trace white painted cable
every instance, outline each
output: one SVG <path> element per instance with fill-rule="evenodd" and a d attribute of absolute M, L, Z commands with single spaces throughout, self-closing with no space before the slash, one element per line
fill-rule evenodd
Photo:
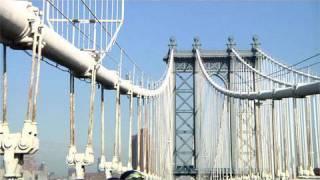
<path fill-rule="evenodd" d="M 260 49 L 258 49 L 256 50 L 260 53 L 265 57 L 272 62 L 289 71 L 289 72 L 293 72 L 303 76 L 306 77 L 316 80 L 320 80 L 320 77 L 312 75 L 312 74 L 301 72 L 303 71 L 299 71 L 291 67 L 289 67 L 286 65 L 281 63 L 270 56 Z"/>

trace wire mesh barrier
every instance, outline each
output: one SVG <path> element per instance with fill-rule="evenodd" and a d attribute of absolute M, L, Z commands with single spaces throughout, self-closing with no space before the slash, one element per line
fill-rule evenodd
<path fill-rule="evenodd" d="M 44 0 L 44 15 L 48 25 L 67 40 L 76 46 L 77 48 L 88 51 L 98 51 L 102 56 L 111 50 L 112 46 L 114 45 L 124 20 L 124 0 L 49 0 Z"/>

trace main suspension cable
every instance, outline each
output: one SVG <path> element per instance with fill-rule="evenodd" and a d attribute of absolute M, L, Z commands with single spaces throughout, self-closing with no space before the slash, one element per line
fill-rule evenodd
<path fill-rule="evenodd" d="M 286 82 L 275 79 L 270 77 L 266 75 L 261 73 L 261 72 L 257 70 L 247 63 L 246 63 L 242 57 L 237 53 L 235 49 L 231 48 L 233 49 L 231 49 L 232 51 L 235 55 L 239 61 L 251 70 L 257 74 L 261 76 L 266 79 L 270 80 L 277 83 L 281 85 L 289 86 L 293 86 L 293 84 L 290 84 Z"/>
<path fill-rule="evenodd" d="M 313 66 L 320 64 L 320 62 L 316 62 L 305 66 L 294 69 L 292 68 L 300 64 L 316 57 L 320 56 L 320 53 L 317 53 L 292 65 L 288 66 L 273 59 L 271 60 L 272 57 L 263 52 L 262 50 L 258 49 L 259 51 L 263 56 L 264 57 L 268 59 L 273 63 L 278 65 L 282 68 L 280 70 L 276 70 L 266 75 L 269 77 L 269 76 L 275 78 L 290 74 L 291 73 L 295 73 L 304 77 L 310 78 L 316 80 L 320 80 L 320 77 L 318 76 L 303 72 L 301 70 L 307 69 Z M 245 83 L 258 82 L 265 80 L 265 78 L 263 77 L 259 77 L 254 80 L 248 81 L 250 80 L 245 81 Z"/>
<path fill-rule="evenodd" d="M 279 88 L 271 90 L 263 90 L 252 92 L 239 92 L 223 88 L 212 80 L 209 75 L 206 71 L 202 62 L 199 50 L 197 48 L 196 51 L 196 57 L 200 65 L 201 72 L 202 71 L 203 71 L 206 78 L 211 84 L 214 88 L 226 95 L 229 96 L 236 98 L 245 99 L 249 99 L 253 100 L 254 99 L 259 100 L 274 99 L 278 99 L 292 97 L 299 97 L 308 95 L 312 95 L 320 93 L 320 89 L 318 87 L 320 86 L 320 82 L 316 82 L 303 84 L 297 84 L 297 85 L 293 87 Z"/>
<path fill-rule="evenodd" d="M 289 71 L 291 71 L 298 74 L 312 79 L 319 80 L 320 80 L 320 77 L 316 76 L 306 73 L 305 73 L 292 68 L 294 67 L 305 62 L 310 60 L 316 57 L 320 56 L 320 53 L 317 53 L 311 56 L 296 63 L 292 65 L 288 66 L 283 64 L 278 61 L 277 61 L 260 49 L 257 49 L 257 51 L 263 55 L 265 57 L 272 62 Z M 280 70 L 273 72 L 267 76 L 275 74 L 282 71 L 283 70 Z"/>

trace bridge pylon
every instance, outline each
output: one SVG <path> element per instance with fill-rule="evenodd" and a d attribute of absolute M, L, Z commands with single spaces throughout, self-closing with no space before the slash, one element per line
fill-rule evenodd
<path fill-rule="evenodd" d="M 234 40 L 231 36 L 228 41 L 226 50 L 202 50 L 200 40 L 197 36 L 194 40 L 191 50 L 177 50 L 177 41 L 173 38 L 170 39 L 169 49 L 175 48 L 174 59 L 175 86 L 174 90 L 175 100 L 175 124 L 174 170 L 175 177 L 186 176 L 190 176 L 196 178 L 198 174 L 198 166 L 197 162 L 199 155 L 197 148 L 200 142 L 197 142 L 197 136 L 201 118 L 198 113 L 201 109 L 197 107 L 199 96 L 204 96 L 197 92 L 201 86 L 198 82 L 197 78 L 200 70 L 196 61 L 195 49 L 200 49 L 204 65 L 211 77 L 220 81 L 221 85 L 230 90 L 238 90 L 234 87 L 235 81 L 235 77 L 234 73 L 239 67 L 234 66 L 235 58 L 230 50 L 236 45 Z M 244 170 L 240 167 L 242 163 L 247 163 L 253 166 L 245 171 L 257 174 L 259 161 L 258 152 L 254 152 L 259 144 L 260 137 L 256 130 L 256 125 L 259 102 L 250 104 L 252 108 L 250 119 L 248 119 L 250 126 L 246 126 L 241 132 L 235 131 L 230 131 L 229 138 L 230 142 L 230 152 L 226 152 L 226 164 L 219 167 L 219 171 L 234 175 Z M 230 130 L 235 129 L 239 129 L 239 123 L 236 119 L 241 116 L 241 112 L 235 113 L 234 108 L 234 103 L 232 98 L 228 98 L 228 112 L 230 115 Z M 241 56 L 249 63 L 253 66 L 258 66 L 258 57 L 253 49 L 241 50 Z M 257 38 L 255 38 L 254 45 L 258 46 Z M 164 61 L 168 62 L 168 57 L 164 57 Z M 249 137 L 250 139 L 243 139 L 243 137 Z M 239 158 L 240 156 L 245 158 Z"/>

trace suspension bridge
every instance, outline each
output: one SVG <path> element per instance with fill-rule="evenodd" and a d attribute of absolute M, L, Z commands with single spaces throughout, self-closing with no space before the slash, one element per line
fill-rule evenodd
<path fill-rule="evenodd" d="M 43 61 L 69 73 L 70 101 L 70 128 L 69 149 L 66 155 L 66 162 L 69 167 L 75 169 L 75 179 L 85 179 L 86 168 L 94 163 L 98 164 L 98 171 L 104 172 L 106 179 L 119 176 L 125 172 L 132 171 L 139 173 L 146 179 L 182 179 L 187 177 L 197 179 L 319 179 L 315 172 L 320 165 L 320 76 L 286 65 L 265 52 L 257 37 L 253 37 L 251 47 L 247 50 L 238 50 L 234 38 L 228 37 L 226 50 L 204 50 L 199 38 L 194 38 L 191 51 L 180 50 L 174 38 L 170 39 L 168 52 L 164 59 L 167 69 L 162 78 L 156 82 L 143 77 L 143 73 L 138 74 L 139 69 L 117 41 L 124 19 L 124 0 L 43 0 L 41 9 L 29 1 L 17 0 L 2 0 L 0 6 L 0 41 L 3 45 L 2 68 L 2 102 L 3 111 L 0 126 L 0 153 L 3 157 L 5 172 L 3 179 L 23 179 L 22 168 L 25 156 L 36 154 L 40 147 L 37 129 L 37 97 L 39 90 L 40 67 Z M 7 69 L 7 47 L 30 54 L 31 63 L 30 84 L 26 114 L 21 132 L 11 132 L 7 111 L 8 76 Z M 88 118 L 87 141 L 84 151 L 76 144 L 75 91 L 75 78 L 81 79 L 90 84 L 91 92 L 89 99 L 90 111 Z M 112 161 L 107 161 L 105 150 L 105 138 L 104 95 L 105 91 L 115 91 L 115 139 Z M 128 152 L 128 161 L 124 162 L 121 156 L 122 147 L 121 136 L 122 121 L 129 121 Z M 109 58 L 116 47 L 118 48 L 119 62 L 114 69 L 107 68 L 104 63 L 104 59 Z M 125 95 L 129 100 L 129 120 L 121 118 L 121 99 Z M 100 152 L 93 152 L 93 138 L 100 138 Z M 93 137 L 93 124 L 100 127 L 101 137 Z M 133 127 L 138 129 L 136 147 L 132 144 Z M 100 114 L 95 114 L 95 99 L 100 99 Z M 132 71 L 125 68 L 125 57 L 133 65 Z M 99 88 L 100 98 L 95 97 Z M 133 166 L 133 158 L 137 162 Z"/>

